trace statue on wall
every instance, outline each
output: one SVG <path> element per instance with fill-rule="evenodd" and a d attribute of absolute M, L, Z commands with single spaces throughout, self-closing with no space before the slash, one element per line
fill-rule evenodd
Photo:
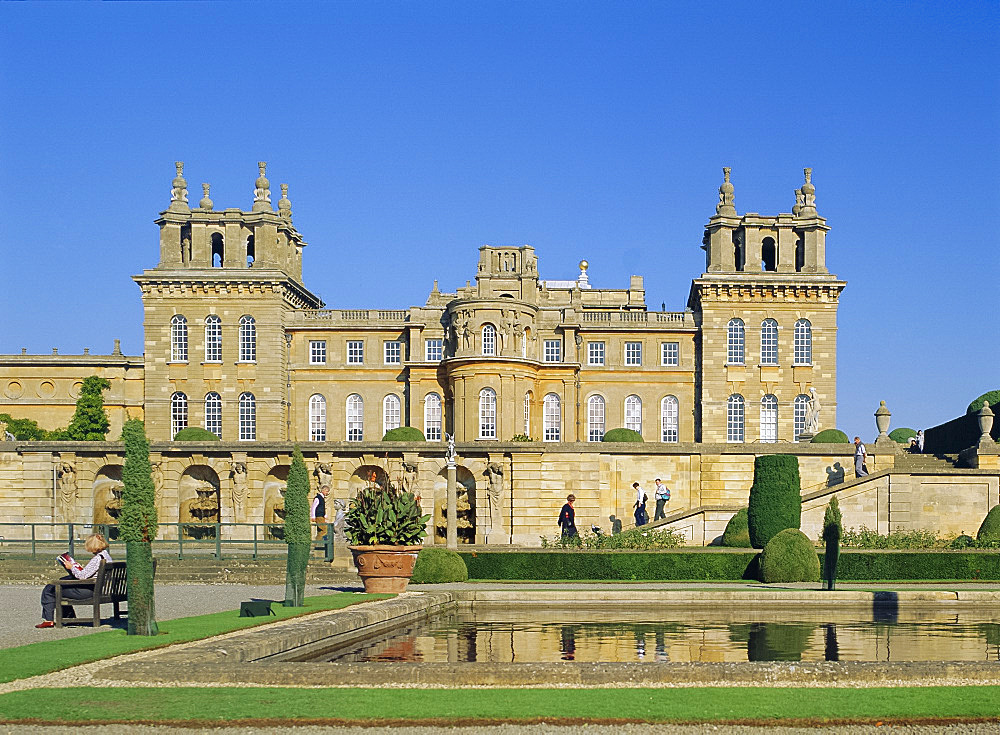
<path fill-rule="evenodd" d="M 455 466 L 457 456 L 455 446 L 455 439 L 454 435 L 445 433 L 445 437 L 447 444 L 447 450 L 446 459 L 449 466 Z"/>
<path fill-rule="evenodd" d="M 346 502 L 342 499 L 335 499 L 333 502 L 335 513 L 333 526 L 334 538 L 341 541 L 346 541 L 346 537 L 344 532 L 344 528 L 346 516 Z"/>
<path fill-rule="evenodd" d="M 809 389 L 810 395 L 810 399 L 808 403 L 804 421 L 804 433 L 814 435 L 819 431 L 820 423 L 819 419 L 820 417 L 821 405 L 816 393 L 815 387 Z"/>
<path fill-rule="evenodd" d="M 313 473 L 316 480 L 316 484 L 314 491 L 318 492 L 318 490 L 324 486 L 332 487 L 333 474 L 330 465 L 326 463 L 317 463 L 314 468 Z"/>
<path fill-rule="evenodd" d="M 75 467 L 71 464 L 67 462 L 61 462 L 57 469 L 60 497 L 63 505 L 69 508 L 78 496 Z"/>
<path fill-rule="evenodd" d="M 491 525 L 490 534 L 505 534 L 501 508 L 501 501 L 503 490 L 503 467 L 498 463 L 491 463 L 487 465 L 486 474 L 488 478 L 488 494 Z"/>
<path fill-rule="evenodd" d="M 164 479 L 161 463 L 151 463 L 151 475 L 154 487 L 154 503 L 157 508 L 160 507 L 162 495 L 162 490 Z"/>
<path fill-rule="evenodd" d="M 509 354 L 509 350 L 512 342 L 513 326 L 513 320 L 512 316 L 517 312 L 513 311 L 508 312 L 501 310 L 500 329 L 500 335 L 501 355 Z"/>
<path fill-rule="evenodd" d="M 239 519 L 243 517 L 244 504 L 248 494 L 248 480 L 247 467 L 244 462 L 234 462 L 232 466 L 232 481 L 233 483 L 232 496 L 235 517 Z"/>
<path fill-rule="evenodd" d="M 405 492 L 412 492 L 417 480 L 418 470 L 417 465 L 403 462 L 401 466 L 402 470 L 402 474 L 401 481 L 402 485 L 401 490 Z"/>

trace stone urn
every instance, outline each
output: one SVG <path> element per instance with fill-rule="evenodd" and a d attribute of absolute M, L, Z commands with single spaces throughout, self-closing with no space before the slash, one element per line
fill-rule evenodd
<path fill-rule="evenodd" d="M 368 545 L 366 546 L 348 546 L 354 558 L 354 562 L 367 593 L 401 593 L 405 590 L 412 575 L 421 546 Z"/>

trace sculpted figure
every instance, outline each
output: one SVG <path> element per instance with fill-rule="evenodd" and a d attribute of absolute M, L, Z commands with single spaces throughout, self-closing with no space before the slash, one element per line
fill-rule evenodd
<path fill-rule="evenodd" d="M 819 421 L 821 406 L 820 402 L 816 394 L 815 388 L 809 388 L 810 397 L 805 417 L 805 424 L 804 431 L 810 434 L 814 434 L 819 431 L 820 421 Z"/>
<path fill-rule="evenodd" d="M 447 442 L 447 451 L 446 458 L 449 465 L 454 465 L 456 461 L 456 457 L 455 440 L 454 436 L 446 433 L 445 438 Z"/>
<path fill-rule="evenodd" d="M 488 478 L 488 497 L 490 508 L 491 529 L 490 533 L 499 534 L 504 533 L 503 519 L 500 505 L 503 489 L 503 467 L 497 463 L 490 463 L 487 467 L 486 473 Z"/>
<path fill-rule="evenodd" d="M 513 322 L 512 315 L 516 313 L 514 311 L 508 312 L 501 310 L 500 331 L 501 354 L 508 354 L 509 347 L 511 343 L 513 330 Z"/>
<path fill-rule="evenodd" d="M 333 474 L 329 464 L 325 463 L 317 463 L 314 469 L 313 474 L 316 480 L 316 490 L 324 486 L 332 486 Z"/>
<path fill-rule="evenodd" d="M 242 462 L 234 462 L 232 468 L 232 479 L 233 483 L 232 498 L 236 518 L 242 518 L 244 506 L 248 493 L 248 477 L 246 464 Z"/>
<path fill-rule="evenodd" d="M 151 474 L 154 486 L 154 502 L 157 508 L 159 508 L 162 495 L 162 490 L 164 479 L 161 463 L 153 463 L 151 466 Z"/>
<path fill-rule="evenodd" d="M 416 464 L 409 464 L 404 462 L 402 465 L 402 490 L 408 492 L 412 492 L 417 480 L 418 468 Z"/>
<path fill-rule="evenodd" d="M 69 507 L 78 496 L 75 467 L 71 464 L 67 462 L 62 462 L 57 469 L 57 473 L 59 481 L 60 496 L 63 504 Z"/>

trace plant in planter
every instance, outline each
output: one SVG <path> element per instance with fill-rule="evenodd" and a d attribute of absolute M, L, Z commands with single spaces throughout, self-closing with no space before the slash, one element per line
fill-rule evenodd
<path fill-rule="evenodd" d="M 374 472 L 366 487 L 361 489 L 351 502 L 346 514 L 344 531 L 366 592 L 402 592 L 406 588 L 424 537 L 430 515 L 422 515 L 414 493 L 399 491 L 387 482 L 387 487 L 378 486 Z"/>

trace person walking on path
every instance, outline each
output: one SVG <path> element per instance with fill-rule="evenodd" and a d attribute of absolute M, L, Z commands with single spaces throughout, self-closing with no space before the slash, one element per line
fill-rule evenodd
<path fill-rule="evenodd" d="M 107 550 L 109 545 L 102 534 L 92 534 L 85 540 L 85 549 L 93 555 L 85 566 L 80 564 L 66 554 L 60 555 L 59 561 L 70 574 L 62 578 L 67 580 L 78 579 L 82 580 L 94 577 L 98 571 L 102 560 L 109 564 L 113 561 Z M 41 596 L 42 614 L 43 621 L 34 627 L 38 628 L 54 628 L 54 611 L 56 599 L 54 584 L 47 584 L 44 588 Z M 91 598 L 94 594 L 93 587 L 77 587 L 67 586 L 62 589 L 62 598 L 70 604 L 72 600 Z"/>
<path fill-rule="evenodd" d="M 854 437 L 855 452 L 854 459 L 856 476 L 859 477 L 867 476 L 869 473 L 866 466 L 867 453 L 866 449 L 859 436 Z"/>
<path fill-rule="evenodd" d="M 310 521 L 315 524 L 317 539 L 323 539 L 327 533 L 326 518 L 326 501 L 331 488 L 327 485 L 323 485 L 316 494 L 311 505 L 310 514 Z"/>
<path fill-rule="evenodd" d="M 918 430 L 916 438 L 917 442 L 917 453 L 924 453 L 924 446 L 925 438 L 923 430 Z"/>
<path fill-rule="evenodd" d="M 656 488 L 654 493 L 654 497 L 656 502 L 653 522 L 665 518 L 665 508 L 670 499 L 670 491 L 668 487 L 662 483 L 660 478 L 656 478 L 655 482 Z"/>
<path fill-rule="evenodd" d="M 649 497 L 643 494 L 641 500 L 637 500 L 634 506 L 634 515 L 636 528 L 648 523 L 649 517 L 646 508 L 646 504 Z"/>
<path fill-rule="evenodd" d="M 558 524 L 561 528 L 561 536 L 563 540 L 569 539 L 578 536 L 578 532 L 575 523 L 575 511 L 573 505 L 575 501 L 575 496 L 571 494 L 567 496 L 567 502 L 563 505 L 558 518 Z"/>

